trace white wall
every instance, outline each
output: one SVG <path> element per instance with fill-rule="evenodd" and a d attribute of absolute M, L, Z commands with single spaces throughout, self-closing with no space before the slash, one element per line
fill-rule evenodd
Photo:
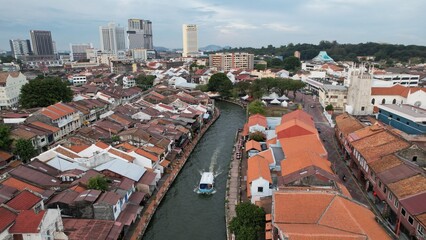
<path fill-rule="evenodd" d="M 271 196 L 272 194 L 272 189 L 269 188 L 269 182 L 261 177 L 261 178 L 252 181 L 250 188 L 251 192 L 251 202 L 254 203 L 262 197 Z M 263 192 L 258 192 L 258 187 L 263 187 Z"/>
<path fill-rule="evenodd" d="M 266 130 L 265 127 L 261 126 L 257 124 L 249 127 L 249 132 L 252 133 L 258 131 L 265 133 Z"/>

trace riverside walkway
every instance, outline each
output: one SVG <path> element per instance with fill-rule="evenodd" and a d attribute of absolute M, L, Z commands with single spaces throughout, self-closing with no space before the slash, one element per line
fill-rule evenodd
<path fill-rule="evenodd" d="M 220 112 L 218 108 L 215 108 L 215 113 L 212 120 L 202 127 L 201 132 L 195 136 L 192 142 L 186 146 L 183 151 L 183 155 L 175 161 L 172 165 L 172 170 L 166 177 L 163 181 L 164 181 L 159 187 L 156 194 L 150 199 L 143 210 L 142 215 L 130 239 L 135 240 L 142 238 L 157 208 L 160 204 L 163 198 L 166 194 L 175 179 L 185 164 L 188 158 L 198 142 L 209 128 L 220 116 Z"/>

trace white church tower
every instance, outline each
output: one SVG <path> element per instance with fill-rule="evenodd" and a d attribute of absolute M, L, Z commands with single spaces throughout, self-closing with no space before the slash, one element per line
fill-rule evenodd
<path fill-rule="evenodd" d="M 352 115 L 369 115 L 373 114 L 373 105 L 370 101 L 371 97 L 372 75 L 368 72 L 364 65 L 362 65 L 358 68 L 350 68 L 348 74 L 346 83 L 349 85 L 347 99 L 347 103 L 345 107 L 345 111 Z"/>

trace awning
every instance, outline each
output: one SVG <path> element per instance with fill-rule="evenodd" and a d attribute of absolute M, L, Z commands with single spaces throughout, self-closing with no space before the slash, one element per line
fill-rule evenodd
<path fill-rule="evenodd" d="M 146 193 L 141 192 L 137 191 L 133 193 L 130 197 L 128 201 L 129 204 L 131 204 L 139 206 L 144 199 L 144 198 L 146 195 Z"/>

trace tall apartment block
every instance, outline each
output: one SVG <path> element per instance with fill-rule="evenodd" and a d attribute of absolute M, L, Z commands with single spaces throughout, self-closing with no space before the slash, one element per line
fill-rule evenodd
<path fill-rule="evenodd" d="M 90 43 L 84 43 L 82 44 L 70 44 L 70 48 L 71 54 L 70 52 L 71 61 L 76 61 L 84 59 L 87 59 L 87 51 L 85 50 L 93 48 L 92 44 Z"/>
<path fill-rule="evenodd" d="M 231 69 L 238 69 L 253 70 L 254 66 L 254 56 L 253 54 L 245 53 L 218 53 L 214 54 L 210 54 L 209 57 L 209 65 L 212 67 L 216 67 L 218 70 L 223 71 L 228 71 Z"/>
<path fill-rule="evenodd" d="M 50 31 L 35 30 L 31 30 L 30 32 L 32 47 L 34 55 L 43 56 L 54 55 L 54 48 L 51 33 Z"/>
<path fill-rule="evenodd" d="M 101 26 L 99 27 L 100 35 L 100 40 L 101 50 L 104 52 L 111 53 L 117 55 L 119 51 L 124 51 L 126 50 L 126 46 L 125 33 L 124 27 L 116 26 L 115 23 L 110 23 L 106 26 Z"/>
<path fill-rule="evenodd" d="M 12 53 L 13 57 L 16 59 L 17 59 L 22 56 L 26 56 L 31 54 L 31 47 L 30 40 L 12 39 L 10 40 L 9 40 Z"/>
<path fill-rule="evenodd" d="M 197 25 L 193 24 L 183 24 L 183 51 L 182 56 L 185 57 L 196 56 L 199 54 L 198 49 L 198 34 Z"/>
<path fill-rule="evenodd" d="M 153 49 L 152 23 L 152 22 L 148 20 L 136 19 L 129 19 L 128 22 L 128 31 L 127 31 L 129 43 L 129 49 Z"/>

